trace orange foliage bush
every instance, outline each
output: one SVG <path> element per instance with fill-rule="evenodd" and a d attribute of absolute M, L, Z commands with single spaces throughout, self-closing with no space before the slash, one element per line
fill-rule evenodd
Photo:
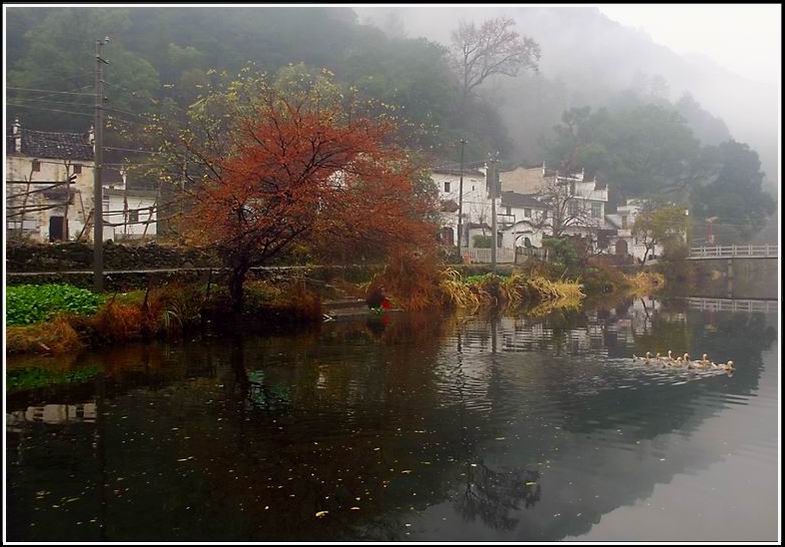
<path fill-rule="evenodd" d="M 138 305 L 118 303 L 110 300 L 90 319 L 89 323 L 97 336 L 113 341 L 123 341 L 141 337 L 144 316 Z"/>

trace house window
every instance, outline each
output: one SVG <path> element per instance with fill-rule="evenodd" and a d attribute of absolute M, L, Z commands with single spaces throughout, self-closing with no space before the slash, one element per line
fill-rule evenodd
<path fill-rule="evenodd" d="M 129 212 L 129 223 L 136 223 L 139 221 L 138 216 L 138 210 L 132 210 L 130 211 Z"/>
<path fill-rule="evenodd" d="M 40 172 L 40 161 L 36 160 L 33 160 L 32 163 L 32 171 L 35 172 Z"/>
<path fill-rule="evenodd" d="M 102 207 L 104 211 L 108 211 L 110 206 L 110 201 L 109 196 L 103 194 L 102 199 Z"/>
<path fill-rule="evenodd" d="M 501 248 L 503 244 L 503 234 L 501 233 L 497 233 L 497 248 Z"/>
<path fill-rule="evenodd" d="M 524 208 L 524 214 L 525 218 L 530 218 L 531 216 L 532 209 L 530 208 Z"/>
<path fill-rule="evenodd" d="M 450 192 L 450 182 L 446 181 L 444 183 L 444 191 L 446 192 Z"/>
<path fill-rule="evenodd" d="M 628 219 L 627 215 L 623 215 L 621 218 L 622 224 L 622 229 L 625 229 L 625 231 L 628 227 Z"/>
<path fill-rule="evenodd" d="M 511 206 L 506 206 L 506 213 L 507 215 L 511 215 Z"/>
<path fill-rule="evenodd" d="M 592 217 L 597 218 L 601 218 L 602 216 L 602 204 L 598 202 L 592 202 L 591 205 L 591 209 Z"/>
<path fill-rule="evenodd" d="M 576 191 L 576 189 L 575 182 L 571 182 L 570 185 L 570 195 L 575 195 Z"/>
<path fill-rule="evenodd" d="M 73 167 L 73 174 L 81 174 L 82 170 L 82 166 L 79 164 L 74 164 Z"/>
<path fill-rule="evenodd" d="M 570 201 L 568 205 L 568 214 L 571 216 L 576 216 L 578 213 L 578 203 L 575 201 Z"/>

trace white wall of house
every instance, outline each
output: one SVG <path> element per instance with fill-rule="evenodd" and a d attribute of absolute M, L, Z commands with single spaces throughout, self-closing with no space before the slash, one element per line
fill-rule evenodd
<path fill-rule="evenodd" d="M 486 185 L 485 175 L 472 172 L 464 173 L 463 182 L 463 225 L 467 227 L 470 223 L 491 225 L 492 200 L 488 196 Z M 439 192 L 439 200 L 444 201 L 452 200 L 458 205 L 460 190 L 460 174 L 435 171 L 430 174 Z M 442 227 L 452 228 L 454 236 L 454 241 L 457 246 L 458 211 L 447 213 L 442 213 Z M 500 209 L 500 198 L 496 198 L 497 214 Z M 469 235 L 469 244 L 471 244 L 474 232 Z M 486 234 L 491 233 L 486 230 Z"/>
<path fill-rule="evenodd" d="M 128 213 L 124 213 L 125 209 L 125 197 L 121 191 L 105 191 L 103 208 L 105 221 L 112 224 L 125 223 L 121 226 L 104 226 L 104 238 L 116 241 L 127 239 L 139 239 L 143 237 L 155 237 L 157 230 L 156 213 L 150 209 L 137 211 L 141 209 L 152 207 L 156 201 L 155 197 L 137 195 L 132 192 L 127 193 L 127 207 Z M 147 225 L 139 223 L 149 221 Z"/>
<path fill-rule="evenodd" d="M 69 174 L 74 174 L 74 165 L 80 166 L 80 173 L 76 173 L 75 183 L 71 185 L 72 198 L 68 207 L 69 233 L 72 238 L 79 233 L 93 206 L 93 161 L 73 160 L 68 170 Z M 6 181 L 65 181 L 67 177 L 67 170 L 64 160 L 39 158 L 15 155 L 6 155 Z M 65 213 L 65 206 L 27 213 L 24 222 L 24 234 L 38 241 L 49 241 L 49 233 L 50 219 L 55 216 L 63 217 Z M 6 203 L 8 207 L 21 206 L 25 200 L 22 194 L 28 190 L 28 185 L 24 183 L 6 184 Z M 48 199 L 42 191 L 29 195 L 25 204 L 26 209 L 65 201 L 64 197 L 58 200 Z M 9 217 L 8 214 L 19 209 L 6 209 L 6 226 L 9 231 L 17 231 L 20 226 L 20 216 Z M 44 189 L 48 185 L 30 184 L 29 190 Z M 34 162 L 39 170 L 33 171 Z M 58 188 L 64 192 L 65 185 Z"/>
<path fill-rule="evenodd" d="M 75 183 L 71 185 L 71 198 L 67 210 L 69 239 L 76 239 L 82 231 L 93 209 L 94 164 L 90 161 L 73 160 L 67 170 L 64 160 L 29 157 L 9 154 L 6 158 L 6 180 L 57 181 L 66 181 L 68 174 L 76 174 Z M 50 220 L 54 217 L 65 217 L 65 204 L 53 208 L 26 213 L 23 223 L 20 216 L 7 216 L 18 209 L 7 209 L 6 225 L 8 232 L 19 233 L 20 226 L 25 236 L 40 242 L 50 242 Z M 65 202 L 65 186 L 57 187 L 63 197 L 48 197 L 44 191 L 29 195 L 25 204 L 22 194 L 29 188 L 26 183 L 6 184 L 6 204 L 11 207 L 24 205 L 27 210 Z M 103 204 L 104 218 L 109 223 L 122 223 L 125 217 L 122 212 L 124 208 L 122 183 L 118 183 L 119 188 L 105 187 Z M 118 227 L 104 226 L 104 239 L 138 238 L 143 236 L 145 224 L 131 224 Z M 156 198 L 146 195 L 139 195 L 129 190 L 128 197 L 128 210 L 153 206 Z M 151 222 L 147 228 L 146 237 L 155 237 L 157 230 L 156 222 Z M 137 220 L 149 220 L 151 211 L 139 211 Z M 82 240 L 92 240 L 93 229 L 87 229 Z M 29 190 L 44 189 L 48 185 L 30 184 Z M 80 165 L 80 173 L 74 173 L 74 165 Z M 37 170 L 33 171 L 33 163 L 37 161 Z M 107 213 L 107 211 L 120 211 L 120 213 Z M 152 213 L 153 221 L 157 217 Z"/>

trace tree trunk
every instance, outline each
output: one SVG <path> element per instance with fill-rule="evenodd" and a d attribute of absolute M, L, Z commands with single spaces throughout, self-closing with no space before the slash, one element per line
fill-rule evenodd
<path fill-rule="evenodd" d="M 244 297 L 244 283 L 246 275 L 248 271 L 248 266 L 244 263 L 233 267 L 229 284 L 229 289 L 233 313 L 238 316 L 243 313 Z"/>

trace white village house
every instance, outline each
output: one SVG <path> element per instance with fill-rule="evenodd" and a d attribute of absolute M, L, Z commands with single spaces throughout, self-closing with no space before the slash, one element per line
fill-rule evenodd
<path fill-rule="evenodd" d="M 41 242 L 78 239 L 87 240 L 92 239 L 92 225 L 94 168 L 94 136 L 91 129 L 89 133 L 48 132 L 23 129 L 16 119 L 6 140 L 6 233 L 26 237 Z M 156 236 L 156 196 L 151 191 L 131 190 L 127 187 L 125 174 L 115 169 L 103 168 L 103 192 L 104 238 L 109 239 L 152 237 Z"/>
<path fill-rule="evenodd" d="M 543 237 L 553 235 L 554 208 L 560 206 L 563 210 L 560 216 L 564 235 L 587 238 L 596 251 L 641 260 L 645 253 L 645 246 L 632 236 L 632 226 L 645 203 L 639 199 L 618 207 L 615 214 L 606 213 L 609 198 L 607 185 L 596 180 L 586 180 L 583 172 L 563 175 L 542 165 L 532 167 L 521 166 L 499 173 L 501 194 L 496 203 L 497 223 L 497 254 L 499 262 L 514 262 L 519 255 L 541 255 Z M 464 231 L 462 245 L 471 261 L 487 262 L 489 254 L 475 248 L 474 235 L 491 235 L 491 203 L 485 179 L 485 168 L 476 170 L 464 171 L 463 223 Z M 456 245 L 458 193 L 460 170 L 437 168 L 432 171 L 432 178 L 438 187 L 442 206 L 442 243 Z M 661 256 L 662 248 L 656 245 L 652 257 Z"/>

